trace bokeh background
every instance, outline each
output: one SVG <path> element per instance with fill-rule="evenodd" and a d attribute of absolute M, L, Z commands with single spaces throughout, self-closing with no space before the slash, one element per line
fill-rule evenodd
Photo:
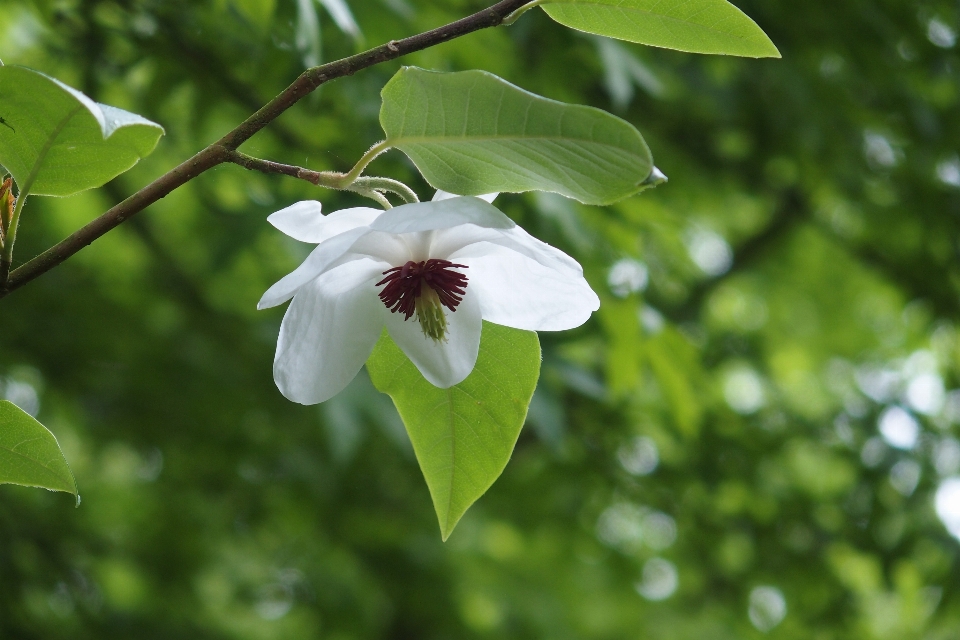
<path fill-rule="evenodd" d="M 271 363 L 282 310 L 255 311 L 260 294 L 309 252 L 265 223 L 267 214 L 299 199 L 317 198 L 328 212 L 363 201 L 283 177 L 268 177 L 226 165 L 200 177 L 0 304 L 0 392 L 48 425 L 63 445 L 84 499 L 19 487 L 0 486 L 0 637 L 15 639 L 626 639 L 954 639 L 960 637 L 960 260 L 960 6 L 954 0 L 737 1 L 769 33 L 784 55 L 781 61 L 702 57 L 586 37 L 531 11 L 511 28 L 488 30 L 404 59 L 403 63 L 443 70 L 486 69 L 538 94 L 612 110 L 641 128 L 670 183 L 608 208 L 591 208 L 545 194 L 503 195 L 497 204 L 534 234 L 577 257 L 604 304 L 581 330 L 543 335 L 544 371 L 524 431 L 505 473 L 444 545 L 411 448 L 391 404 L 361 375 L 342 395 L 318 407 L 285 402 L 272 383 Z M 25 211 L 16 259 L 22 263 L 233 127 L 310 65 L 442 24 L 484 7 L 476 0 L 347 0 L 348 6 L 304 0 L 1 0 L 0 59 L 46 72 L 105 102 L 162 122 L 168 133 L 152 156 L 104 188 L 66 199 L 33 199 Z M 400 65 L 392 62 L 325 86 L 243 147 L 249 153 L 314 169 L 346 169 L 379 137 L 379 90 Z M 371 167 L 432 194 L 402 155 L 393 151 Z"/>

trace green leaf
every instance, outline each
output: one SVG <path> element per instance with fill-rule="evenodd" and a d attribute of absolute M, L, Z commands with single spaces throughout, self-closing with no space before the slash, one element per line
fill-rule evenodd
<path fill-rule="evenodd" d="M 640 133 L 628 122 L 595 108 L 561 103 L 529 93 L 487 72 L 473 70 L 454 73 L 439 73 L 405 66 L 383 88 L 380 118 L 389 145 L 406 152 L 433 187 L 461 195 L 478 195 L 495 192 L 553 191 L 588 204 L 607 204 L 629 196 L 642 189 L 653 168 L 650 152 Z"/>
<path fill-rule="evenodd" d="M 79 496 L 73 475 L 61 451 L 54 435 L 38 421 L 11 402 L 2 399 L 0 403 L 0 484 L 15 484 L 71 493 L 76 497 L 79 505 Z"/>
<path fill-rule="evenodd" d="M 164 131 L 162 127 L 139 116 L 110 106 L 95 103 L 83 94 L 46 75 L 22 67 L 4 66 L 0 68 L 0 115 L 6 126 L 0 125 L 0 162 L 13 176 L 20 190 L 35 195 L 66 196 L 101 185 L 134 166 L 139 159 L 151 153 Z"/>
<path fill-rule="evenodd" d="M 775 45 L 754 21 L 736 7 L 725 0 L 556 0 L 542 3 L 543 10 L 553 19 L 561 24 L 581 31 L 637 43 L 695 53 L 731 55 L 757 58 L 768 57 L 780 58 L 780 54 Z"/>
<path fill-rule="evenodd" d="M 427 382 L 414 365 L 384 332 L 367 363 L 368 372 L 376 388 L 391 397 L 403 420 L 428 486 L 439 521 L 442 537 L 446 540 L 464 513 L 498 478 L 509 460 L 525 419 L 540 372 L 540 349 L 537 334 L 484 322 L 479 355 L 475 368 L 463 382 L 448 389 L 440 389 Z"/>

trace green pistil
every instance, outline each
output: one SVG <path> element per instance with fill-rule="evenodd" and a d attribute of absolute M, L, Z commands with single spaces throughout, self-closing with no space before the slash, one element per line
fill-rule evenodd
<path fill-rule="evenodd" d="M 416 314 L 424 335 L 438 342 L 445 340 L 447 324 L 446 317 L 438 295 L 428 284 L 422 282 L 420 295 L 416 299 Z"/>

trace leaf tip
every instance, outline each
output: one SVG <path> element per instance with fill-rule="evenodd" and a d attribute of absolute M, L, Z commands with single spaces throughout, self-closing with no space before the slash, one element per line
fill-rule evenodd
<path fill-rule="evenodd" d="M 782 57 L 781 53 L 774 43 L 768 38 L 767 41 L 767 51 L 762 54 L 757 56 L 758 58 L 762 58 L 781 59 Z"/>
<path fill-rule="evenodd" d="M 654 187 L 669 181 L 668 177 L 657 167 L 653 166 L 650 173 L 639 185 L 646 188 L 649 187 Z"/>

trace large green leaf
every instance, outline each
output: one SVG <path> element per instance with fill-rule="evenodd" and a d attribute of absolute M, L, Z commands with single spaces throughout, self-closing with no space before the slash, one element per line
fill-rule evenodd
<path fill-rule="evenodd" d="M 553 191 L 589 204 L 608 204 L 642 190 L 653 169 L 651 154 L 640 133 L 629 123 L 596 108 L 561 103 L 529 93 L 491 74 L 477 70 L 442 74 L 405 66 L 383 87 L 380 119 L 390 145 L 400 149 L 410 157 L 433 187 L 461 195 L 477 195 L 494 192 Z"/>
<path fill-rule="evenodd" d="M 5 122 L 0 127 L 0 162 L 14 177 L 20 190 L 35 195 L 66 196 L 101 185 L 132 167 L 141 158 L 151 153 L 164 131 L 161 126 L 134 114 L 112 107 L 95 103 L 83 94 L 46 75 L 22 67 L 4 66 L 0 68 L 0 117 Z"/>
<path fill-rule="evenodd" d="M 75 481 L 54 435 L 38 421 L 11 402 L 4 400 L 0 402 L 0 484 L 13 484 L 43 488 L 70 493 L 79 498 Z"/>
<path fill-rule="evenodd" d="M 428 382 L 385 332 L 367 363 L 369 374 L 376 388 L 392 398 L 404 422 L 429 489 L 439 521 L 442 537 L 446 540 L 464 513 L 497 479 L 507 464 L 525 419 L 540 372 L 540 349 L 537 334 L 484 322 L 479 357 L 473 372 L 462 382 L 448 389 L 439 389 Z"/>
<path fill-rule="evenodd" d="M 582 31 L 632 42 L 695 53 L 732 55 L 757 58 L 766 57 L 781 57 L 777 48 L 755 22 L 736 7 L 725 0 L 552 0 L 541 5 L 549 16 L 561 24 Z"/>

